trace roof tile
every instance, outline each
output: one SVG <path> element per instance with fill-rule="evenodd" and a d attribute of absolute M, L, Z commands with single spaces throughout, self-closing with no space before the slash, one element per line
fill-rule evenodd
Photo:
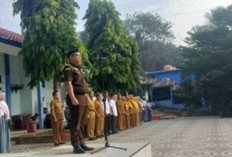
<path fill-rule="evenodd" d="M 13 32 L 0 27 L 0 37 L 11 40 L 17 42 L 22 43 L 23 41 L 23 35 L 22 35 L 18 33 Z"/>

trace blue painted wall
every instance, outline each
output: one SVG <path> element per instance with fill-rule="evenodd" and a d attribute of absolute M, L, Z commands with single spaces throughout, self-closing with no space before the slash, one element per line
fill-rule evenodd
<path fill-rule="evenodd" d="M 168 78 L 169 79 L 172 81 L 175 81 L 176 84 L 180 84 L 181 80 L 181 70 L 179 69 L 174 69 L 176 70 L 162 71 L 146 72 L 146 76 L 150 78 L 156 78 L 158 82 L 162 82 L 163 80 Z M 184 108 L 186 107 L 182 104 L 174 104 L 173 98 L 170 90 L 170 99 L 157 101 L 155 103 L 158 105 L 160 105 L 172 108 L 177 108 L 182 109 L 180 108 Z M 155 98 L 155 95 L 154 96 Z"/>
<path fill-rule="evenodd" d="M 181 81 L 181 70 L 179 69 L 174 69 L 176 70 L 165 71 L 161 71 L 147 72 L 145 73 L 147 76 L 148 77 L 156 78 L 158 82 L 162 82 L 163 80 L 163 79 L 167 78 L 171 78 L 169 79 L 172 80 L 176 82 L 178 85 Z"/>

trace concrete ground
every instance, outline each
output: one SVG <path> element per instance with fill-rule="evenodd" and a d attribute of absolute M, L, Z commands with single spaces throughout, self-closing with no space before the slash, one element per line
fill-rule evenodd
<path fill-rule="evenodd" d="M 183 117 L 181 118 L 172 119 L 166 120 L 160 120 L 143 123 L 143 124 L 137 127 L 129 129 L 113 135 L 109 136 L 109 143 L 113 145 L 114 143 L 143 142 L 148 142 L 151 144 L 152 152 L 153 157 L 232 157 L 232 118 L 206 117 Z M 71 154 L 72 148 L 69 141 L 66 144 L 58 147 L 54 147 L 52 143 L 44 144 L 34 144 L 16 145 L 12 145 L 12 153 L 7 155 L 13 157 L 15 153 L 20 153 L 20 157 L 23 156 L 28 156 L 25 154 L 32 154 L 35 152 L 47 153 L 47 154 L 55 152 L 57 154 L 66 152 Z M 104 146 L 104 138 L 93 141 L 85 141 L 89 145 L 98 147 Z"/>

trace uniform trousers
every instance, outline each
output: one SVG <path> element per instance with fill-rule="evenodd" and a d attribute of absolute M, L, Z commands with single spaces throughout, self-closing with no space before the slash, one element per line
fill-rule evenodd
<path fill-rule="evenodd" d="M 111 127 L 113 127 L 111 129 L 113 133 L 117 133 L 117 116 L 111 115 L 111 125 L 112 123 Z"/>
<path fill-rule="evenodd" d="M 103 136 L 104 134 L 104 117 L 96 117 L 96 135 L 99 136 Z"/>
<path fill-rule="evenodd" d="M 95 111 L 89 111 L 89 115 L 87 123 L 87 130 L 88 138 L 94 138 L 95 134 Z"/>
<path fill-rule="evenodd" d="M 52 118 L 52 124 L 53 138 L 53 142 L 56 144 L 58 144 L 62 142 L 62 136 L 63 124 L 63 120 L 61 119 L 59 119 L 55 122 Z"/>
<path fill-rule="evenodd" d="M 69 105 L 70 111 L 70 133 L 71 143 L 74 148 L 79 145 L 82 144 L 84 144 L 84 132 L 87 121 L 88 108 L 87 105 L 84 105 L 81 104 L 77 105 Z"/>
<path fill-rule="evenodd" d="M 119 114 L 118 117 L 118 129 L 121 131 L 126 129 L 126 118 L 125 114 Z"/>

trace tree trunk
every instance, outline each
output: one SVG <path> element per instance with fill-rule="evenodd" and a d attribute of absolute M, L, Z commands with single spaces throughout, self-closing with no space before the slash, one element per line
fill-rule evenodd
<path fill-rule="evenodd" d="M 60 91 L 61 87 L 61 86 L 60 82 L 59 77 L 55 76 L 53 78 L 53 91 Z"/>

